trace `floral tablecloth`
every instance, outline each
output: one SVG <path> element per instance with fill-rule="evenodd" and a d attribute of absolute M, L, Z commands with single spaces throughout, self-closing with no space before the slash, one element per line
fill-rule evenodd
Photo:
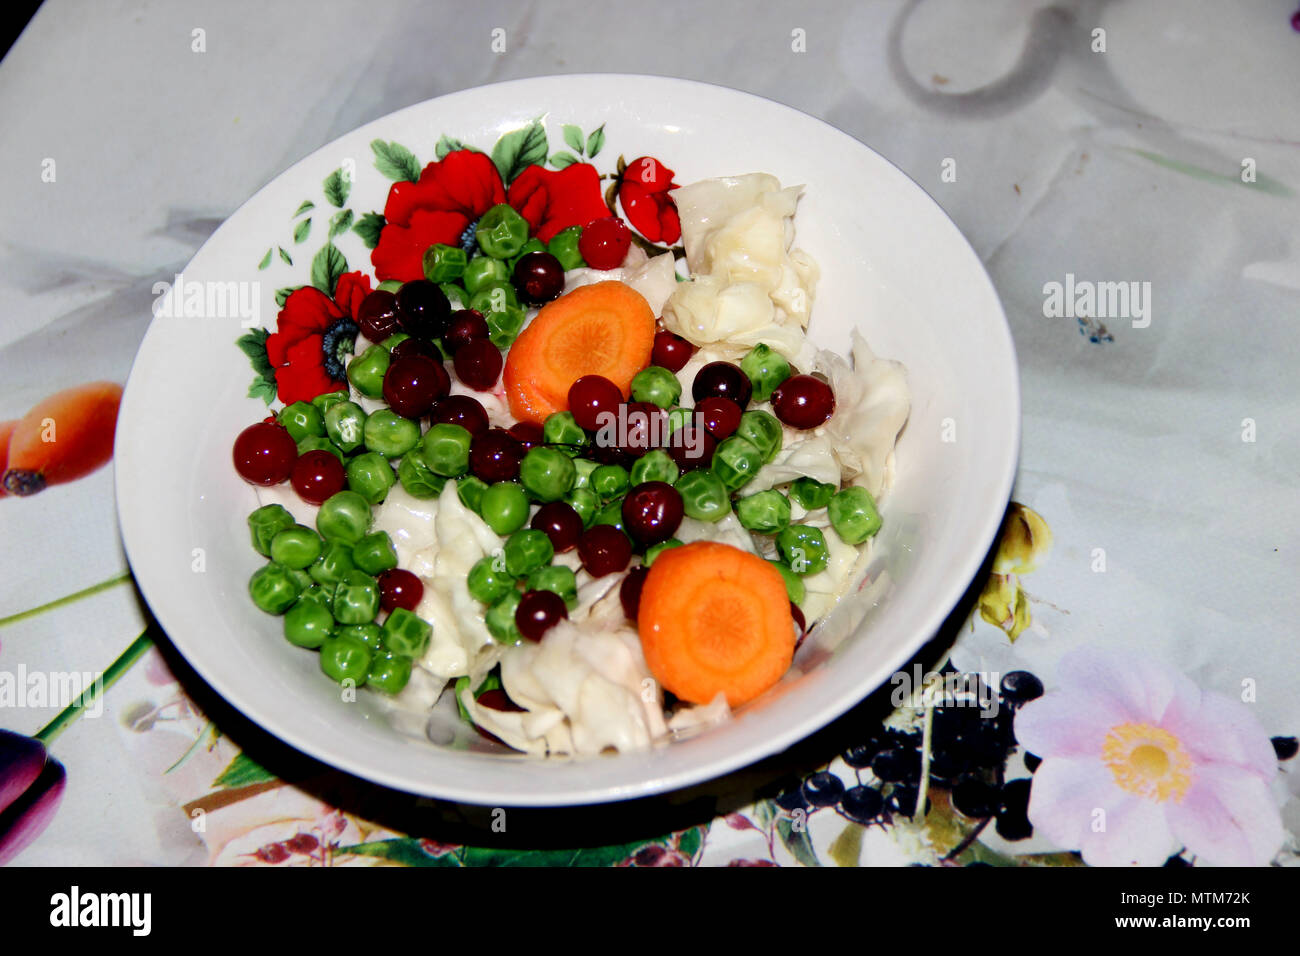
<path fill-rule="evenodd" d="M 1293 357 L 1297 341 L 1300 35 L 1294 0 L 888 2 L 769 5 L 663 3 L 652 11 L 615 2 L 597 16 L 579 2 L 448 4 L 77 4 L 48 0 L 0 67 L 0 112 L 7 120 L 0 174 L 9 187 L 0 217 L 0 418 L 11 480 L 0 513 L 0 859 L 20 864 L 461 865 L 863 865 L 1296 864 L 1300 814 L 1296 559 L 1300 442 Z M 1023 375 L 1024 433 L 1020 473 L 990 578 L 972 583 L 970 618 L 959 614 L 916 661 L 930 694 L 900 695 L 890 685 L 785 754 L 699 787 L 628 805 L 542 810 L 467 807 L 386 791 L 314 763 L 271 738 L 211 693 L 149 624 L 119 545 L 109 466 L 31 493 L 44 410 L 94 381 L 123 382 L 151 314 L 154 283 L 169 279 L 241 201 L 295 159 L 353 127 L 406 104 L 485 82 L 554 72 L 664 72 L 750 90 L 827 119 L 897 163 L 945 207 L 985 261 L 1008 312 Z M 102 673 L 105 693 L 65 710 L 55 678 Z"/>

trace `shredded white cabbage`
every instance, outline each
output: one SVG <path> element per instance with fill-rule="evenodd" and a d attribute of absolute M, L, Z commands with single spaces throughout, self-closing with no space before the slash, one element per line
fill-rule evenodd
<path fill-rule="evenodd" d="M 827 614 L 848 586 L 858 567 L 860 559 L 866 555 L 870 543 L 860 548 L 845 543 L 829 523 L 821 529 L 827 545 L 828 559 L 827 567 L 819 572 L 802 577 L 806 596 L 800 607 L 809 623 Z"/>
<path fill-rule="evenodd" d="M 730 358 L 738 357 L 755 345 L 763 342 L 792 360 L 801 352 L 819 268 L 808 254 L 792 248 L 794 211 L 803 186 L 782 188 L 776 177 L 757 173 L 743 176 L 705 180 L 673 191 L 682 226 L 683 242 L 692 279 L 673 291 L 662 311 L 665 327 L 699 346 L 710 345 Z"/>
<path fill-rule="evenodd" d="M 625 283 L 643 296 L 656 316 L 661 314 L 665 304 L 678 285 L 673 254 L 665 253 L 650 258 L 639 246 L 631 244 L 622 264 L 617 269 L 605 270 L 586 268 L 573 269 L 566 273 L 564 293 L 591 283 L 614 280 Z"/>
<path fill-rule="evenodd" d="M 797 438 L 786 442 L 769 463 L 765 464 L 743 490 L 747 494 L 754 493 L 787 483 L 804 476 L 813 478 L 821 482 L 839 485 L 841 480 L 841 469 L 834 445 L 830 437 L 819 429 L 815 432 L 799 433 Z"/>
<path fill-rule="evenodd" d="M 818 353 L 818 368 L 827 375 L 836 399 L 836 411 L 824 427 L 846 480 L 865 488 L 877 499 L 892 481 L 895 442 L 910 413 L 910 394 L 906 381 L 906 370 L 899 362 L 876 357 L 860 333 L 855 328 L 851 335 L 852 366 L 836 353 L 823 350 Z"/>
<path fill-rule="evenodd" d="M 480 680 L 491 668 L 501 651 L 485 626 L 483 605 L 469 594 L 467 579 L 469 570 L 478 559 L 497 552 L 504 542 L 480 518 L 460 502 L 454 482 L 448 482 L 437 499 L 415 499 L 398 484 L 393 486 L 373 517 L 373 529 L 387 532 L 394 543 L 400 566 L 421 577 L 425 589 L 415 612 L 432 625 L 431 641 L 418 666 L 445 680 L 467 674 Z"/>
<path fill-rule="evenodd" d="M 608 748 L 622 753 L 645 749 L 667 733 L 658 686 L 647 669 L 637 633 L 626 626 L 597 629 L 563 620 L 550 629 L 541 643 L 524 642 L 506 649 L 500 661 L 503 688 L 511 700 L 526 710 L 522 713 L 500 712 L 478 705 L 466 687 L 460 698 L 475 720 L 509 744 L 531 753 L 594 755 Z"/>
<path fill-rule="evenodd" d="M 714 522 L 709 522 L 687 516 L 683 517 L 675 536 L 685 544 L 703 540 L 720 542 L 755 554 L 759 553 L 754 536 L 744 528 L 733 510 L 722 518 Z"/>

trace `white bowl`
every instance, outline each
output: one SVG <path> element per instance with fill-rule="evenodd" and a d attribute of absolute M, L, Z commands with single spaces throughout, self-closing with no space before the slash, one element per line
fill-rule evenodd
<path fill-rule="evenodd" d="M 301 751 L 364 778 L 409 792 L 486 805 L 565 805 L 633 798 L 698 783 L 779 751 L 825 725 L 883 683 L 930 638 L 971 582 L 998 529 L 1016 470 L 1020 416 L 1017 365 L 1009 331 L 997 295 L 977 256 L 937 204 L 903 173 L 858 141 L 819 120 L 753 95 L 689 81 L 632 75 L 572 75 L 521 80 L 463 91 L 413 106 L 368 124 L 311 154 L 259 191 L 219 228 L 183 272 L 186 282 L 259 282 L 262 323 L 274 327 L 274 286 L 304 284 L 323 227 L 321 183 L 341 164 L 355 169 L 348 205 L 358 213 L 382 209 L 390 182 L 373 169 L 370 142 L 376 139 L 403 143 L 428 163 L 442 133 L 486 150 L 502 134 L 545 114 L 552 150 L 563 149 L 560 126 L 574 123 L 587 133 L 604 123 L 608 143 L 595 165 L 610 172 L 614 156 L 653 155 L 675 170 L 677 183 L 759 170 L 807 187 L 796 217 L 797 240 L 822 266 L 810 336 L 820 346 L 846 349 L 851 328 L 857 325 L 877 354 L 906 364 L 914 406 L 898 446 L 895 484 L 882 503 L 883 523 L 864 588 L 844 600 L 803 646 L 786 681 L 722 726 L 649 752 L 568 760 L 545 760 L 495 752 L 469 732 L 442 746 L 397 728 L 378 696 L 363 692 L 348 706 L 312 655 L 286 643 L 279 622 L 250 603 L 246 581 L 262 561 L 249 545 L 245 516 L 258 505 L 254 492 L 233 470 L 230 450 L 235 434 L 267 413 L 262 401 L 246 397 L 251 367 L 232 342 L 243 332 L 239 317 L 155 318 L 137 356 L 123 399 L 116 439 L 116 484 L 121 528 L 136 581 L 164 630 L 200 675 L 247 716 Z M 309 196 L 317 203 L 313 240 L 297 247 L 290 238 L 292 212 Z M 349 233 L 337 241 L 352 267 L 373 273 L 359 237 Z M 279 244 L 296 257 L 296 265 L 257 269 L 265 249 Z"/>

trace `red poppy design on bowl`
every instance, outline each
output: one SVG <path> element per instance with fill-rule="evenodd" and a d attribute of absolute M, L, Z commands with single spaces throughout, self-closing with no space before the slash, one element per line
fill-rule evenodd
<path fill-rule="evenodd" d="M 610 212 L 601 195 L 599 176 L 594 167 L 586 163 L 574 163 L 558 171 L 550 171 L 536 165 L 526 167 L 510 185 L 507 201 L 528 221 L 532 235 L 547 243 L 557 233 L 572 226 L 584 227 L 593 220 L 609 216 Z"/>
<path fill-rule="evenodd" d="M 267 358 L 275 370 L 278 398 L 286 405 L 299 401 L 309 401 L 318 395 L 347 388 L 342 349 L 349 349 L 357 331 L 355 320 L 362 300 L 371 292 L 370 279 L 360 272 L 349 272 L 339 277 L 333 299 L 310 285 L 291 292 L 277 318 L 277 330 L 266 338 Z"/>
<path fill-rule="evenodd" d="M 444 159 L 427 164 L 416 182 L 398 181 L 390 189 L 384 212 L 386 222 L 371 257 L 378 280 L 412 281 L 423 278 L 423 253 L 433 244 L 460 245 L 467 229 L 489 209 L 505 200 L 505 192 L 499 173 L 487 154 L 467 150 L 449 152 Z"/>
<path fill-rule="evenodd" d="M 485 212 L 506 201 L 528 221 L 532 234 L 545 242 L 557 232 L 572 225 L 584 226 L 593 219 L 610 214 L 601 197 L 599 176 L 591 164 L 574 164 L 556 173 L 535 165 L 525 168 L 506 191 L 497 168 L 486 154 L 468 150 L 450 151 L 444 159 L 426 165 L 417 182 L 402 181 L 391 186 L 384 212 L 386 222 L 371 257 L 378 280 L 410 281 L 423 278 L 423 254 L 432 245 L 469 246 L 473 240 L 472 228 Z"/>
<path fill-rule="evenodd" d="M 620 202 L 629 221 L 648 241 L 670 245 L 678 241 L 681 235 L 679 215 L 669 190 L 679 187 L 673 180 L 674 172 L 656 159 L 644 155 L 629 163 L 623 173 L 618 193 Z"/>

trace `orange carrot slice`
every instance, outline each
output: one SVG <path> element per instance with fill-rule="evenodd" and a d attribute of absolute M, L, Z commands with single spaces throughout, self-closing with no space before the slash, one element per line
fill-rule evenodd
<path fill-rule="evenodd" d="M 621 281 L 603 281 L 575 289 L 543 307 L 512 345 L 506 357 L 503 380 L 512 414 L 519 420 L 542 423 L 549 414 L 568 409 L 568 389 L 580 376 L 600 375 L 612 381 L 628 398 L 632 378 L 649 364 L 655 331 L 655 317 L 644 297 Z"/>
<path fill-rule="evenodd" d="M 644 581 L 638 612 L 638 630 L 649 669 L 662 686 L 681 699 L 693 703 L 709 703 L 721 690 L 732 708 L 755 698 L 777 683 L 790 667 L 795 645 L 793 621 L 785 584 L 779 572 L 769 563 L 747 551 L 718 542 L 702 541 L 663 551 L 653 563 Z"/>
<path fill-rule="evenodd" d="M 17 422 L 9 440 L 7 461 L 3 475 L 3 486 L 9 493 L 23 496 L 33 494 L 50 485 L 77 479 L 99 468 L 111 458 L 117 414 L 122 393 L 122 387 L 112 382 L 96 382 L 67 389 L 44 399 Z"/>

